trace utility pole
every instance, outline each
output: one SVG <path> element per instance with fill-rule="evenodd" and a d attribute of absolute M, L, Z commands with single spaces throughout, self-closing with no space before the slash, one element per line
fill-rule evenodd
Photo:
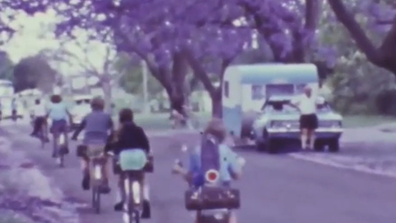
<path fill-rule="evenodd" d="M 141 60 L 142 72 L 143 97 L 144 104 L 143 111 L 144 114 L 149 114 L 150 112 L 149 106 L 148 89 L 148 74 L 147 65 L 145 61 L 143 60 Z"/>

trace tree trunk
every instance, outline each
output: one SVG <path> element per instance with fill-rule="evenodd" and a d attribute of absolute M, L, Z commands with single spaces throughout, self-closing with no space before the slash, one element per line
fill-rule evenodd
<path fill-rule="evenodd" d="M 102 89 L 104 94 L 105 107 L 105 111 L 111 114 L 112 114 L 112 91 L 110 83 L 107 81 L 103 81 L 101 84 Z"/>
<path fill-rule="evenodd" d="M 221 118 L 222 118 L 222 92 L 221 88 L 219 88 L 214 91 L 216 92 L 211 92 L 210 95 L 212 103 L 212 117 Z"/>

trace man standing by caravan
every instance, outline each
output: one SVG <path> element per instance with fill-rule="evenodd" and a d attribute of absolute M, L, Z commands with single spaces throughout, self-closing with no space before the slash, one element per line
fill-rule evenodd
<path fill-rule="evenodd" d="M 315 137 L 315 131 L 318 126 L 318 119 L 316 113 L 316 105 L 317 99 L 316 95 L 313 95 L 312 90 L 309 86 L 304 87 L 304 92 L 302 96 L 292 103 L 294 107 L 298 108 L 300 112 L 300 118 L 299 123 L 300 121 L 301 139 L 301 145 L 303 150 L 310 149 L 314 149 Z"/>

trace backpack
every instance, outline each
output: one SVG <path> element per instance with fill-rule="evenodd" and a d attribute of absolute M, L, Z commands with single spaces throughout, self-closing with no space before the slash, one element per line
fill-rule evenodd
<path fill-rule="evenodd" d="M 201 171 L 200 171 L 203 175 L 209 170 L 213 169 L 219 171 L 220 167 L 220 159 L 219 144 L 218 140 L 214 137 L 210 135 L 204 135 L 202 136 L 201 145 Z"/>
<path fill-rule="evenodd" d="M 219 171 L 220 167 L 220 159 L 219 142 L 213 136 L 209 135 L 203 135 L 201 142 L 201 156 L 200 175 L 193 179 L 195 186 L 202 186 L 198 192 L 197 192 L 196 188 L 192 188 L 188 189 L 185 193 L 185 206 L 187 210 L 191 210 L 198 211 L 214 209 L 235 209 L 239 208 L 240 204 L 240 195 L 239 190 L 233 189 L 229 187 L 225 187 L 220 184 L 213 186 L 206 186 L 204 176 L 207 171 L 213 169 Z"/>

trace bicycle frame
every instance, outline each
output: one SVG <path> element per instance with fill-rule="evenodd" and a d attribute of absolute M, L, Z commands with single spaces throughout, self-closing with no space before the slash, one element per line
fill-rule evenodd
<path fill-rule="evenodd" d="M 141 184 L 137 176 L 135 175 L 142 174 L 142 172 L 140 171 L 126 171 L 122 173 L 123 177 L 123 188 L 125 196 L 124 209 L 124 213 L 123 218 L 125 223 L 139 223 L 140 221 L 140 217 L 142 209 L 141 188 Z"/>
<path fill-rule="evenodd" d="M 91 168 L 91 172 L 90 177 L 91 175 L 92 189 L 92 205 L 95 210 L 96 213 L 100 213 L 100 199 L 101 193 L 100 188 L 103 184 L 103 176 L 102 171 L 104 163 L 105 162 L 104 157 L 95 157 L 91 159 L 92 161 Z"/>
<path fill-rule="evenodd" d="M 65 146 L 66 138 L 67 137 L 66 133 L 63 132 L 59 134 L 53 134 L 54 142 L 54 146 L 53 151 L 60 160 L 59 166 L 62 167 L 64 166 L 64 155 L 65 155 L 63 151 L 61 151 L 63 145 L 64 146 Z"/>

